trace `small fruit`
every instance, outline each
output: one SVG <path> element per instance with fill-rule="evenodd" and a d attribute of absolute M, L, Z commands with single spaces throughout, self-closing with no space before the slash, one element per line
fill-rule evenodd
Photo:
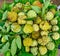
<path fill-rule="evenodd" d="M 45 55 L 47 52 L 47 48 L 44 46 L 40 46 L 39 49 L 41 55 Z"/>
<path fill-rule="evenodd" d="M 29 34 L 27 33 L 32 33 L 33 32 L 33 28 L 32 25 L 28 24 L 26 24 L 23 29 L 24 33 Z"/>

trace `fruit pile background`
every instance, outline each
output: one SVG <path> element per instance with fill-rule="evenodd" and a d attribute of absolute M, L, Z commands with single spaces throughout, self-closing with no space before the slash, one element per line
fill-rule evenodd
<path fill-rule="evenodd" d="M 30 6 L 29 2 L 24 5 L 27 6 L 23 8 L 25 9 L 22 9 L 22 4 L 20 3 L 16 3 L 20 1 L 13 1 L 17 4 L 15 6 L 14 3 L 10 4 L 9 3 L 9 8 L 8 8 L 6 3 L 5 2 L 2 8 L 4 10 L 1 10 L 1 15 L 0 15 L 2 18 L 2 20 L 0 20 L 1 25 L 0 26 L 5 26 L 2 28 L 0 27 L 2 30 L 2 32 L 0 32 L 1 33 L 0 37 L 1 35 L 1 42 L 4 44 L 1 44 L 1 48 L 3 49 L 0 49 L 0 52 L 6 54 L 6 55 L 10 54 L 9 55 L 11 54 L 13 56 L 17 54 L 20 55 L 24 56 L 25 55 L 35 56 L 37 55 L 41 56 L 40 55 L 42 56 L 43 54 L 44 56 L 47 55 L 54 55 L 52 56 L 56 55 L 59 42 L 59 37 L 60 39 L 59 34 L 59 26 L 60 28 L 59 24 L 60 26 L 59 21 L 59 11 L 54 10 L 56 9 L 56 5 L 52 5 L 48 8 L 52 10 L 48 11 L 47 10 L 47 9 L 49 5 L 49 1 L 45 1 L 48 2 L 47 8 L 45 7 L 42 8 L 45 9 L 41 11 L 44 13 L 40 14 L 41 13 L 40 11 L 43 5 L 38 1 L 34 1 L 33 6 L 31 6 L 30 8 Z M 21 11 L 20 13 L 19 8 L 20 10 L 24 10 L 24 12 Z M 18 15 L 18 19 L 17 21 L 17 17 Z M 52 35 L 52 39 L 50 38 Z M 6 46 L 8 47 L 6 50 Z M 7 17 L 8 19 L 8 20 L 6 19 Z M 39 37 L 43 36 L 42 37 L 42 38 Z M 39 50 L 39 51 L 36 50 L 40 49 Z M 31 10 L 31 7 L 33 7 L 32 8 Z M 24 14 L 27 13 L 26 15 Z M 19 49 L 18 51 L 16 50 Z M 52 51 L 47 51 L 50 50 Z M 22 31 L 23 29 L 23 33 Z M 10 49 L 11 47 L 11 51 Z M 40 4 L 37 4 L 38 3 Z M 35 9 L 36 8 L 38 9 Z M 49 15 L 51 16 L 48 16 Z M 36 18 L 38 19 L 35 19 Z M 10 32 L 11 31 L 13 32 Z M 17 53 L 18 52 L 20 53 Z"/>

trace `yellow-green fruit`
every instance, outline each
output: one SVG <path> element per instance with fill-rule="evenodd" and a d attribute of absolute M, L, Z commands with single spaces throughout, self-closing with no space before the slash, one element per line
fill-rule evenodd
<path fill-rule="evenodd" d="M 46 45 L 49 50 L 54 50 L 55 46 L 56 45 L 52 42 L 50 42 Z"/>
<path fill-rule="evenodd" d="M 35 40 L 33 40 L 33 42 L 31 46 L 33 47 L 38 45 L 38 42 Z"/>
<path fill-rule="evenodd" d="M 4 43 L 6 42 L 6 39 L 3 37 L 2 36 L 1 42 Z"/>
<path fill-rule="evenodd" d="M 34 10 L 30 10 L 30 12 L 29 10 L 27 14 L 28 18 L 32 18 L 37 17 L 37 15 L 35 11 Z"/>
<path fill-rule="evenodd" d="M 53 33 L 52 37 L 54 40 L 58 40 L 60 37 L 59 33 L 55 32 L 56 33 Z"/>
<path fill-rule="evenodd" d="M 32 33 L 33 31 L 33 26 L 29 24 L 26 24 L 23 29 L 24 33 L 29 34 L 27 33 Z"/>
<path fill-rule="evenodd" d="M 47 11 L 46 19 L 48 20 L 52 20 L 54 16 L 54 14 L 53 13 L 49 11 L 48 13 Z"/>
<path fill-rule="evenodd" d="M 16 33 L 21 31 L 21 26 L 19 24 L 15 23 L 14 22 L 11 26 L 11 30 L 14 32 L 16 32 Z"/>
<path fill-rule="evenodd" d="M 39 31 L 39 27 L 38 24 L 33 24 L 34 31 Z"/>
<path fill-rule="evenodd" d="M 38 54 L 38 47 L 32 47 L 31 49 L 31 53 L 35 56 Z"/>
<path fill-rule="evenodd" d="M 23 45 L 27 47 L 31 46 L 33 41 L 32 40 L 31 38 L 27 37 L 28 38 L 24 38 L 23 43 Z"/>
<path fill-rule="evenodd" d="M 52 29 L 51 28 L 51 24 L 50 26 L 49 22 L 46 21 L 42 21 L 40 24 L 40 28 L 45 31 Z"/>
<path fill-rule="evenodd" d="M 46 36 L 41 37 L 43 38 L 38 39 L 38 42 L 39 44 L 44 46 L 45 45 L 48 43 L 50 42 L 48 41 L 51 41 L 50 37 Z"/>
<path fill-rule="evenodd" d="M 30 47 L 25 47 L 25 51 L 28 52 L 30 51 Z"/>
<path fill-rule="evenodd" d="M 18 24 L 26 24 L 26 20 L 18 18 Z"/>
<path fill-rule="evenodd" d="M 37 18 L 35 21 L 36 24 L 40 24 L 41 23 L 41 19 L 42 18 L 38 17 Z"/>
<path fill-rule="evenodd" d="M 8 20 L 12 22 L 15 22 L 17 19 L 17 13 L 15 12 L 8 12 Z"/>
<path fill-rule="evenodd" d="M 41 55 L 45 55 L 47 52 L 47 48 L 44 46 L 40 46 L 39 49 Z"/>
<path fill-rule="evenodd" d="M 35 32 L 33 32 L 32 35 L 33 40 L 34 39 L 38 39 L 40 34 L 39 35 L 39 31 Z"/>

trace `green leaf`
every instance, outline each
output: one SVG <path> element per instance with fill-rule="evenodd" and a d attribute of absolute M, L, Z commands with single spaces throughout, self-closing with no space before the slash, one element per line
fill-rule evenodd
<path fill-rule="evenodd" d="M 18 3 L 20 1 L 18 0 L 14 0 L 15 3 Z"/>
<path fill-rule="evenodd" d="M 2 48 L 1 51 L 3 53 L 7 52 L 9 49 L 9 47 L 10 45 L 8 41 Z"/>
<path fill-rule="evenodd" d="M 22 37 L 18 36 L 16 38 L 16 43 L 19 49 L 21 49 L 21 38 Z"/>
<path fill-rule="evenodd" d="M 2 20 L 5 20 L 7 17 L 8 10 L 7 12 L 7 10 L 3 13 Z"/>
<path fill-rule="evenodd" d="M 8 6 L 6 2 L 7 1 L 4 1 L 2 6 L 2 10 L 6 11 L 4 10 L 6 10 Z"/>
<path fill-rule="evenodd" d="M 55 41 L 55 42 L 57 49 L 60 43 L 60 39 L 59 39 Z"/>
<path fill-rule="evenodd" d="M 49 51 L 49 55 L 47 56 L 57 56 L 58 52 L 58 48 L 56 48 L 52 51 Z"/>
<path fill-rule="evenodd" d="M 35 9 L 35 12 L 40 13 L 41 12 L 39 7 L 37 6 L 31 6 L 34 11 Z"/>
<path fill-rule="evenodd" d="M 9 8 L 7 9 L 11 10 L 12 6 L 13 7 L 15 3 L 11 3 L 10 5 L 9 3 Z"/>
<path fill-rule="evenodd" d="M 44 5 L 42 9 L 42 16 L 45 14 L 46 10 L 50 4 L 50 0 L 43 0 L 45 1 L 44 4 Z"/>
<path fill-rule="evenodd" d="M 6 22 L 0 21 L 0 26 L 3 27 L 5 23 Z"/>
<path fill-rule="evenodd" d="M 17 56 L 35 56 L 33 54 L 25 52 L 19 52 L 21 53 Z"/>
<path fill-rule="evenodd" d="M 5 55 L 6 56 L 11 56 L 9 51 L 7 51 Z"/>
<path fill-rule="evenodd" d="M 53 5 L 53 4 L 47 7 L 50 9 L 56 9 L 57 7 L 57 5 Z"/>
<path fill-rule="evenodd" d="M 16 54 L 17 48 L 16 43 L 14 38 L 11 45 L 11 52 L 12 56 L 14 56 Z"/>
<path fill-rule="evenodd" d="M 60 11 L 56 11 L 55 17 L 56 16 L 60 16 Z"/>

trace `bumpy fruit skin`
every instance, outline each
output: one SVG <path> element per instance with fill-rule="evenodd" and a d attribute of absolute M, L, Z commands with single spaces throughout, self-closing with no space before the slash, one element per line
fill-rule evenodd
<path fill-rule="evenodd" d="M 60 28 L 56 25 L 52 27 L 52 31 L 58 31 L 59 29 Z"/>
<path fill-rule="evenodd" d="M 38 39 L 40 34 L 39 35 L 39 31 L 35 32 L 32 32 L 32 38 L 34 39 Z"/>
<path fill-rule="evenodd" d="M 41 45 L 47 45 L 45 44 L 49 43 L 49 41 L 51 41 L 50 37 L 46 36 L 41 37 L 43 38 L 38 39 L 38 43 Z"/>
<path fill-rule="evenodd" d="M 49 30 L 50 28 L 51 30 L 51 25 L 48 25 L 50 24 L 46 21 L 42 21 L 40 24 L 40 28 L 45 31 Z"/>
<path fill-rule="evenodd" d="M 17 19 L 17 13 L 15 12 L 8 12 L 8 20 L 12 22 L 15 22 Z"/>
<path fill-rule="evenodd" d="M 27 24 L 29 24 L 33 25 L 33 21 L 31 20 L 32 21 L 27 21 Z"/>
<path fill-rule="evenodd" d="M 49 11 L 48 13 L 47 11 L 46 19 L 48 20 L 52 20 L 54 16 L 54 14 L 53 13 Z"/>
<path fill-rule="evenodd" d="M 34 31 L 39 31 L 39 27 L 38 24 L 33 24 Z"/>
<path fill-rule="evenodd" d="M 47 48 L 44 46 L 40 46 L 39 49 L 41 55 L 45 55 L 47 52 Z"/>
<path fill-rule="evenodd" d="M 14 6 L 16 7 L 20 9 L 21 9 L 23 5 L 21 4 L 23 3 L 18 3 Z"/>
<path fill-rule="evenodd" d="M 19 24 L 15 23 L 14 22 L 11 26 L 11 30 L 16 33 L 21 31 L 21 26 Z"/>
<path fill-rule="evenodd" d="M 37 15 L 35 11 L 34 10 L 30 10 L 30 12 L 29 10 L 27 14 L 28 18 L 32 18 L 37 17 Z"/>
<path fill-rule="evenodd" d="M 60 37 L 59 33 L 55 32 L 56 33 L 53 33 L 52 37 L 54 40 L 58 40 Z"/>
<path fill-rule="evenodd" d="M 26 24 L 26 20 L 18 18 L 18 24 Z"/>
<path fill-rule="evenodd" d="M 41 36 L 48 36 L 48 33 L 50 32 L 46 31 L 41 31 Z"/>
<path fill-rule="evenodd" d="M 20 11 L 19 8 L 15 7 L 14 7 L 10 10 L 13 12 L 14 11 L 15 12 L 19 12 Z"/>
<path fill-rule="evenodd" d="M 40 19 L 42 18 L 38 17 L 37 18 L 35 21 L 36 24 L 40 24 L 42 20 Z"/>
<path fill-rule="evenodd" d="M 35 40 L 33 40 L 33 42 L 31 46 L 33 47 L 38 45 L 38 42 Z"/>
<path fill-rule="evenodd" d="M 33 28 L 32 25 L 28 24 L 27 23 L 24 27 L 23 31 L 25 32 L 23 33 L 29 34 L 27 33 L 32 33 L 33 32 Z"/>
<path fill-rule="evenodd" d="M 35 56 L 38 54 L 38 48 L 36 47 L 32 47 L 31 49 L 31 53 Z"/>
<path fill-rule="evenodd" d="M 38 6 L 41 8 L 42 8 L 42 4 L 38 1 L 35 1 L 33 4 L 33 5 Z"/>
<path fill-rule="evenodd" d="M 23 45 L 27 47 L 31 46 L 33 41 L 32 40 L 32 39 L 28 37 L 23 40 Z"/>
<path fill-rule="evenodd" d="M 57 19 L 53 19 L 52 21 L 51 19 L 51 24 L 54 25 L 55 25 L 59 22 L 58 21 Z"/>
<path fill-rule="evenodd" d="M 48 50 L 53 50 L 55 48 L 55 44 L 53 42 L 49 42 L 46 46 L 47 46 Z"/>
<path fill-rule="evenodd" d="M 18 15 L 19 18 L 22 19 L 26 19 L 27 17 L 24 12 L 20 12 Z"/>

